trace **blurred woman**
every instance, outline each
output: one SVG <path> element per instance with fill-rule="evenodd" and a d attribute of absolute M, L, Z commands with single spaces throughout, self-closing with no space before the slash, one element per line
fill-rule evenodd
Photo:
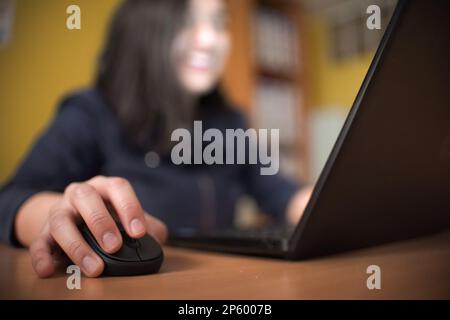
<path fill-rule="evenodd" d="M 272 216 L 274 220 L 295 222 L 299 219 L 308 198 L 309 191 L 278 175 L 261 176 L 259 165 L 174 165 L 169 155 L 172 147 L 171 134 L 177 128 L 192 128 L 194 119 L 202 121 L 204 130 L 214 128 L 221 130 L 247 128 L 245 118 L 229 104 L 218 87 L 230 50 L 230 39 L 226 6 L 224 0 L 126 0 L 121 5 L 113 18 L 106 44 L 100 58 L 96 82 L 91 88 L 67 96 L 62 102 L 55 117 L 47 129 L 40 137 L 10 182 L 2 188 L 0 195 L 0 223 L 2 240 L 17 246 L 29 247 L 34 269 L 40 277 L 52 276 L 61 257 L 66 257 L 79 266 L 85 275 L 92 277 L 100 275 L 104 266 L 102 261 L 85 242 L 77 228 L 77 224 L 84 220 L 105 252 L 114 253 L 122 246 L 122 237 L 107 207 L 112 206 L 129 236 L 138 238 L 148 232 L 161 242 L 166 241 L 168 230 L 182 227 L 215 228 L 232 225 L 237 202 L 245 194 L 253 196 L 262 211 Z"/>

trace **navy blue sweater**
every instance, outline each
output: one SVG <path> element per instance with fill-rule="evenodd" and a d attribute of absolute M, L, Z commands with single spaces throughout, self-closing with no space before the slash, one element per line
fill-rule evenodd
<path fill-rule="evenodd" d="M 0 240 L 13 245 L 19 245 L 14 234 L 14 219 L 19 208 L 31 195 L 44 191 L 63 192 L 66 186 L 72 182 L 85 181 L 96 175 L 119 176 L 128 179 L 133 186 L 145 210 L 165 222 L 171 229 L 181 227 L 220 227 L 232 225 L 236 205 L 241 196 L 245 194 L 252 196 L 263 211 L 278 219 L 282 219 L 289 201 L 300 186 L 279 175 L 261 176 L 259 165 L 174 165 L 170 160 L 170 156 L 162 157 L 157 167 L 149 166 L 144 157 L 150 150 L 139 150 L 131 147 L 114 115 L 96 90 L 85 90 L 72 95 L 63 100 L 52 122 L 35 143 L 32 149 L 10 181 L 0 189 Z M 211 126 L 221 130 L 243 128 L 247 127 L 244 117 L 238 112 L 231 109 L 220 113 L 204 121 L 204 130 Z"/>

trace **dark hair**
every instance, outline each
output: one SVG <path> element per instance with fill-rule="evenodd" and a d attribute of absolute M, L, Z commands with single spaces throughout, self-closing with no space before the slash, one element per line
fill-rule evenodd
<path fill-rule="evenodd" d="M 170 147 L 170 136 L 172 131 L 177 128 L 191 126 L 197 108 L 191 104 L 186 92 L 182 88 L 176 76 L 171 57 L 171 49 L 173 41 L 177 33 L 185 22 L 188 0 L 125 0 L 120 6 L 112 19 L 105 47 L 100 58 L 96 85 L 114 111 L 124 129 L 131 143 L 140 147 L 149 147 L 150 143 L 154 149 L 166 153 Z M 213 103 L 215 107 L 224 106 L 224 101 L 216 88 L 206 97 L 199 99 L 197 103 Z"/>

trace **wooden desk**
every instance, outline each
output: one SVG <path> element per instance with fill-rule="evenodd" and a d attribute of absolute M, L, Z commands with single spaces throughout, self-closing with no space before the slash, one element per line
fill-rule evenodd
<path fill-rule="evenodd" d="M 39 279 L 33 272 L 27 251 L 0 246 L 0 299 L 200 299 L 381 299 L 450 298 L 450 232 L 429 237 L 362 250 L 314 260 L 293 262 L 250 257 L 229 255 L 165 247 L 166 259 L 160 273 L 148 276 L 92 279 L 82 278 L 82 290 L 68 290 L 66 286 L 66 274 L 62 272 L 50 279 Z M 371 264 L 379 265 L 381 269 L 381 290 L 368 290 L 366 286 L 366 268 Z"/>

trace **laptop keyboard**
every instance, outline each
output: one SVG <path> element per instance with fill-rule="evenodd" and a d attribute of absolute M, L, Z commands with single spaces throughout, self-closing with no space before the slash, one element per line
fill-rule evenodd
<path fill-rule="evenodd" d="M 290 226 L 284 225 L 282 226 L 272 226 L 256 228 L 240 229 L 234 228 L 226 229 L 204 230 L 195 230 L 191 229 L 183 230 L 177 230 L 175 234 L 181 235 L 198 237 L 207 238 L 218 238 L 241 239 L 285 239 L 289 238 L 292 234 L 296 226 Z"/>

